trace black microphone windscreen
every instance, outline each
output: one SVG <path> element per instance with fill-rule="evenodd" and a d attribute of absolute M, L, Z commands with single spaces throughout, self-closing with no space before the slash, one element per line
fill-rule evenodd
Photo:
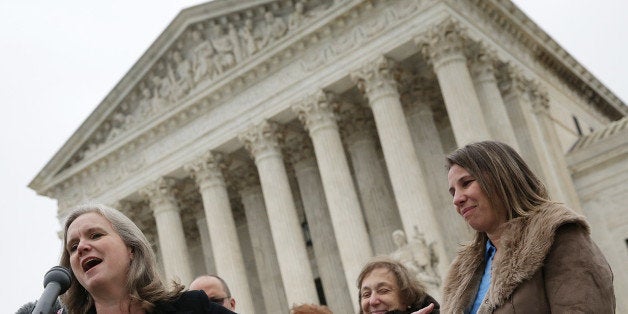
<path fill-rule="evenodd" d="M 45 274 L 44 279 L 44 288 L 51 282 L 58 282 L 61 288 L 60 294 L 65 293 L 70 286 L 71 282 L 71 272 L 67 268 L 60 266 L 54 266 Z"/>

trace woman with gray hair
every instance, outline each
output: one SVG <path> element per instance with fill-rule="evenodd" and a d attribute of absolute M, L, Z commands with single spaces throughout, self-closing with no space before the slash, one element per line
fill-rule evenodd
<path fill-rule="evenodd" d="M 221 306 L 210 302 L 205 293 L 201 291 L 183 291 L 184 287 L 175 282 L 172 289 L 167 289 L 158 274 L 155 254 L 143 233 L 129 218 L 117 210 L 100 204 L 85 204 L 72 210 L 65 221 L 63 240 L 64 246 L 61 258 L 61 265 L 70 268 L 73 274 L 70 288 L 62 297 L 63 303 L 69 313 L 197 313 L 234 313 Z"/>
<path fill-rule="evenodd" d="M 428 313 L 439 314 L 439 305 L 437 301 L 427 293 L 425 288 L 402 263 L 386 256 L 379 256 L 371 259 L 363 268 L 358 277 L 357 286 L 359 290 L 360 314 L 373 313 L 384 313 L 397 314 L 414 313 L 419 314 Z"/>

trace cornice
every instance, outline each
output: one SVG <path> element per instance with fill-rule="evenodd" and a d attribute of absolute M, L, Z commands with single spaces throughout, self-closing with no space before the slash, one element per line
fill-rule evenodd
<path fill-rule="evenodd" d="M 585 148 L 598 141 L 600 141 L 608 137 L 613 136 L 616 134 L 628 131 L 628 117 L 624 118 L 614 122 L 602 129 L 589 134 L 582 137 L 574 144 L 570 150 L 570 152 L 574 152 Z"/>
<path fill-rule="evenodd" d="M 525 49 L 527 49 L 534 60 L 547 69 L 577 93 L 580 98 L 584 99 L 590 104 L 594 105 L 596 109 L 600 111 L 610 120 L 617 120 L 628 115 L 628 107 L 568 53 L 509 0 L 445 0 L 455 7 L 459 7 L 464 2 L 468 3 L 477 8 L 487 19 L 492 21 L 499 29 L 507 33 Z"/>
<path fill-rule="evenodd" d="M 610 160 L 614 160 L 622 158 L 628 154 L 628 147 L 626 144 L 626 138 L 628 138 L 628 117 L 624 117 L 623 119 L 616 121 L 601 129 L 582 137 L 574 144 L 566 155 L 566 159 L 573 174 L 582 173 L 591 168 Z"/>

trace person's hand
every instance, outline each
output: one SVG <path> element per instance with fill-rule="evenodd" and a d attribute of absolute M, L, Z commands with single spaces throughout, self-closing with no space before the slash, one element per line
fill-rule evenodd
<path fill-rule="evenodd" d="M 431 302 L 428 306 L 423 308 L 418 311 L 411 313 L 412 314 L 426 314 L 431 313 L 434 308 L 434 304 L 432 303 Z"/>

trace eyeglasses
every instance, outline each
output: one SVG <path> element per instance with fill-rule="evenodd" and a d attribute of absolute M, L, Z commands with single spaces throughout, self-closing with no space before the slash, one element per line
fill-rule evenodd
<path fill-rule="evenodd" d="M 210 297 L 209 300 L 214 303 L 221 304 L 225 301 L 224 300 L 229 298 L 228 296 L 226 297 L 219 298 L 217 297 Z"/>

